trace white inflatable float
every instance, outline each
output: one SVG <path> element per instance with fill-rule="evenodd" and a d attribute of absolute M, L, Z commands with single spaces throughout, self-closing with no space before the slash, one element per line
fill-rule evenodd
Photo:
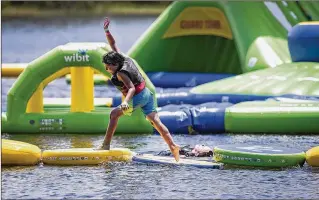
<path fill-rule="evenodd" d="M 160 156 L 149 154 L 137 154 L 133 156 L 132 160 L 136 162 L 152 164 L 159 164 L 174 165 L 191 166 L 201 168 L 221 169 L 223 169 L 223 165 L 222 163 L 218 163 L 206 160 L 196 160 L 188 158 L 180 158 L 179 162 L 176 162 L 174 158 L 172 157 L 164 156 Z"/>

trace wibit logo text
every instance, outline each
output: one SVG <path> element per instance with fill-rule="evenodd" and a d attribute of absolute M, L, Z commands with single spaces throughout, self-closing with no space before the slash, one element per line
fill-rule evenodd
<path fill-rule="evenodd" d="M 89 62 L 89 55 L 86 54 L 86 51 L 88 50 L 79 50 L 78 52 L 73 54 L 73 55 L 68 56 L 64 56 L 65 62 L 76 62 L 74 61 L 81 62 Z"/>

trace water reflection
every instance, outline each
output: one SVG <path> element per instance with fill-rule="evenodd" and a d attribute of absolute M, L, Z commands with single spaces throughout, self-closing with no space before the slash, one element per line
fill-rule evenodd
<path fill-rule="evenodd" d="M 103 17 L 78 17 L 76 18 L 69 18 L 66 20 L 65 18 L 23 19 L 6 20 L 2 22 L 2 62 L 6 63 L 9 62 L 30 62 L 34 59 L 42 55 L 57 46 L 70 42 L 106 42 L 104 31 L 102 27 Z M 155 20 L 157 16 L 141 17 L 120 17 L 114 16 L 111 23 L 112 33 L 116 39 L 117 44 L 121 51 L 126 52 L 142 34 Z"/>

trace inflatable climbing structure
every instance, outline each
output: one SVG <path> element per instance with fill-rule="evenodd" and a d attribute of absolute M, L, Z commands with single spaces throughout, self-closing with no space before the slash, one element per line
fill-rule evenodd
<path fill-rule="evenodd" d="M 112 108 L 106 106 L 95 106 L 93 77 L 94 70 L 109 77 L 111 75 L 106 71 L 102 62 L 102 55 L 109 51 L 110 47 L 104 43 L 69 43 L 57 47 L 30 63 L 18 78 L 10 90 L 7 96 L 7 112 L 2 114 L 2 131 L 7 132 L 29 132 L 33 133 L 42 132 L 58 132 L 62 133 L 67 132 L 74 132 L 78 133 L 85 132 L 105 132 L 109 120 L 109 116 Z M 46 106 L 43 102 L 43 90 L 47 84 L 59 77 L 63 76 L 68 73 L 71 73 L 72 79 L 70 104 L 62 106 Z M 142 112 L 137 111 L 130 117 L 122 117 L 119 121 L 118 131 L 123 133 L 128 132 L 152 132 L 152 127 L 144 118 Z M 146 81 L 146 86 L 152 91 L 154 91 L 154 86 L 144 73 L 143 75 Z M 69 101 L 65 98 L 65 102 Z"/>

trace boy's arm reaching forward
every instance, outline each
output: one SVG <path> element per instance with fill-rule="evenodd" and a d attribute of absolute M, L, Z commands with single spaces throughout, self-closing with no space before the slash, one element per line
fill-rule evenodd
<path fill-rule="evenodd" d="M 106 17 L 104 21 L 104 28 L 106 35 L 106 37 L 113 51 L 115 51 L 119 53 L 120 50 L 117 47 L 115 43 L 115 41 L 111 33 L 110 32 L 108 27 L 109 27 L 110 22 L 109 18 Z"/>

